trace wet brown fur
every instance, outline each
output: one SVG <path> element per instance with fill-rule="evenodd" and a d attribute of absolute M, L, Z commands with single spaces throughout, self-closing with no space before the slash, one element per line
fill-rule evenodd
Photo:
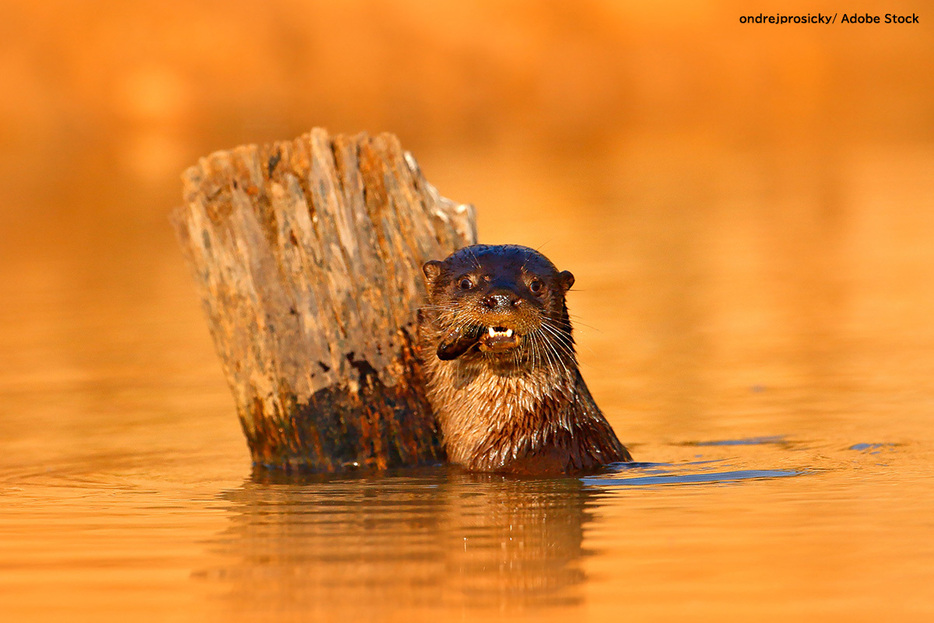
<path fill-rule="evenodd" d="M 515 245 L 477 245 L 460 250 L 443 261 L 427 262 L 424 268 L 428 290 L 428 302 L 419 312 L 419 351 L 426 372 L 429 398 L 439 420 L 449 460 L 471 470 L 533 474 L 554 474 L 592 471 L 608 463 L 632 460 L 590 395 L 578 368 L 564 295 L 575 280 L 569 271 L 559 272 L 549 260 L 535 250 Z M 498 351 L 495 339 L 485 337 L 489 327 L 513 331 L 519 346 Z"/>

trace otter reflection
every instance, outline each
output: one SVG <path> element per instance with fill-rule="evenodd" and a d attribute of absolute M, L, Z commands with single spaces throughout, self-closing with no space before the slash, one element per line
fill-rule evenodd
<path fill-rule="evenodd" d="M 458 607 L 514 611 L 559 603 L 572 604 L 581 601 L 583 527 L 589 519 L 587 507 L 592 495 L 578 479 L 520 480 L 491 475 L 466 474 L 448 466 L 381 476 L 291 476 L 259 471 L 240 488 L 229 492 L 231 525 L 212 542 L 212 552 L 225 561 L 196 575 L 201 579 L 223 585 L 226 604 L 234 611 L 302 611 L 320 615 L 369 617 L 395 612 Z"/>

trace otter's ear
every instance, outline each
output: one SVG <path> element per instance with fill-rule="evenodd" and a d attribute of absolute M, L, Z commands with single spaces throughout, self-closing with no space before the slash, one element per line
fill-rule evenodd
<path fill-rule="evenodd" d="M 425 263 L 422 268 L 424 274 L 428 285 L 431 286 L 440 274 L 442 270 L 443 263 L 440 261 L 432 260 Z"/>
<path fill-rule="evenodd" d="M 575 279 L 572 273 L 568 271 L 562 271 L 558 276 L 558 282 L 561 286 L 564 292 L 566 292 L 574 285 Z"/>

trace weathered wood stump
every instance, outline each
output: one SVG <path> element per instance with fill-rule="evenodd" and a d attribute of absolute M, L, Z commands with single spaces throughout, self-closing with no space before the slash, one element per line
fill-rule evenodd
<path fill-rule="evenodd" d="M 331 136 L 317 128 L 299 139 L 262 146 L 244 146 L 206 156 L 183 174 L 185 206 L 175 210 L 171 220 L 196 279 L 208 322 L 255 463 L 266 466 L 332 471 L 359 464 L 380 468 L 443 461 L 443 451 L 434 417 L 425 396 L 420 368 L 414 353 L 416 311 L 425 296 L 420 265 L 477 241 L 473 207 L 445 199 L 425 180 L 417 164 L 392 135 Z"/>

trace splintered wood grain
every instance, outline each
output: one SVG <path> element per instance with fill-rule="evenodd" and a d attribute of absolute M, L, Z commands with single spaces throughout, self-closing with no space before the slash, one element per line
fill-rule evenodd
<path fill-rule="evenodd" d="M 443 457 L 438 431 L 426 399 L 414 345 L 416 312 L 425 295 L 420 266 L 429 259 L 441 259 L 459 248 L 477 242 L 473 208 L 441 197 L 394 135 L 331 136 L 317 128 L 297 139 L 263 146 L 243 146 L 209 155 L 183 174 L 184 206 L 173 212 L 172 221 L 196 281 L 211 332 L 255 462 L 264 466 L 332 471 L 359 464 L 380 468 L 440 461 Z"/>

